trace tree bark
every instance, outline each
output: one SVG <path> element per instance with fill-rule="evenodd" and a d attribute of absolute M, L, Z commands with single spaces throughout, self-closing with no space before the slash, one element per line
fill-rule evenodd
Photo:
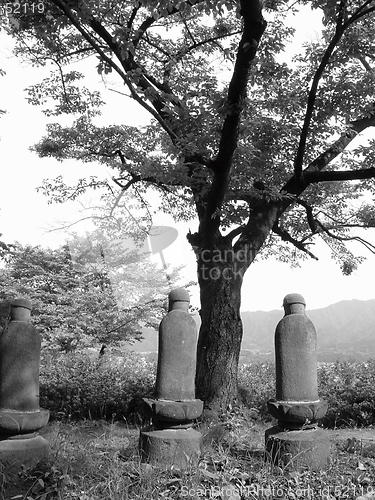
<path fill-rule="evenodd" d="M 197 257 L 198 277 L 201 305 L 200 315 L 202 323 L 200 329 L 197 349 L 196 396 L 204 401 L 206 410 L 211 410 L 215 413 L 220 413 L 229 409 L 231 405 L 242 402 L 238 398 L 237 375 L 243 330 L 240 313 L 241 299 L 241 291 L 244 274 L 264 244 L 278 215 L 277 203 L 259 202 L 258 208 L 253 210 L 252 216 L 237 242 L 232 247 L 232 241 L 227 237 L 217 234 L 210 247 L 205 246 L 200 243 L 207 240 L 197 234 L 187 236 L 195 251 Z"/>
<path fill-rule="evenodd" d="M 237 400 L 237 372 L 243 331 L 240 313 L 242 277 L 246 263 L 239 261 L 231 246 L 225 250 L 204 250 L 198 258 L 198 277 L 200 288 L 201 309 L 200 313 L 202 321 L 199 336 L 197 351 L 197 363 L 196 384 L 197 396 L 205 402 L 205 407 L 216 412 L 224 411 Z"/>

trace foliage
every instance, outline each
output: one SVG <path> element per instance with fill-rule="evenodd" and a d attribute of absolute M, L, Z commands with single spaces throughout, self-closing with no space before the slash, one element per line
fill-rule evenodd
<path fill-rule="evenodd" d="M 375 374 L 375 360 L 371 359 L 365 362 L 353 361 L 338 361 L 334 363 L 319 363 L 318 370 L 319 396 L 328 402 L 328 412 L 322 421 L 323 425 L 330 428 L 352 426 L 363 427 L 375 424 L 375 390 L 373 382 Z M 275 381 L 274 364 L 270 362 L 257 363 L 242 365 L 239 370 L 239 377 L 240 393 L 243 397 L 245 405 L 256 410 L 261 420 L 266 420 L 270 418 L 266 404 L 269 399 L 275 397 Z"/>
<path fill-rule="evenodd" d="M 275 378 L 274 365 L 268 362 L 258 363 L 244 364 L 239 367 L 238 377 L 239 385 L 239 393 L 245 405 L 255 411 L 258 416 L 261 420 L 265 420 L 269 419 L 269 414 L 267 408 L 267 401 L 275 396 Z"/>
<path fill-rule="evenodd" d="M 318 372 L 319 376 L 320 396 L 329 402 L 329 408 L 327 414 L 323 421 L 326 426 L 333 427 L 355 426 L 362 427 L 373 425 L 375 424 L 375 390 L 373 381 L 375 373 L 375 360 L 372 359 L 365 362 L 340 362 L 323 364 L 319 368 Z"/>
<path fill-rule="evenodd" d="M 56 349 L 68 352 L 75 349 L 100 344 L 109 344 L 133 341 L 140 338 L 144 327 L 156 327 L 165 309 L 165 297 L 168 286 L 165 276 L 147 261 L 141 259 L 142 255 L 125 240 L 107 239 L 98 231 L 84 237 L 76 237 L 63 247 L 53 250 L 17 244 L 11 245 L 2 258 L 4 265 L 0 270 L 0 299 L 8 300 L 20 295 L 29 297 L 33 305 L 33 322 L 40 329 L 44 347 L 51 349 Z M 170 278 L 173 283 L 177 274 L 173 271 Z"/>
<path fill-rule="evenodd" d="M 210 171 L 223 141 L 224 128 L 218 126 L 228 118 L 228 77 L 232 72 L 232 84 L 237 81 L 233 69 L 246 12 L 241 3 L 231 0 L 216 2 L 198 0 L 184 1 L 137 2 L 125 0 L 114 5 L 109 2 L 74 4 L 57 1 L 47 1 L 43 12 L 13 14 L 14 22 L 6 28 L 17 40 L 16 53 L 42 66 L 52 61 L 57 68 L 50 77 L 28 89 L 30 102 L 41 106 L 47 115 L 72 114 L 75 120 L 72 125 L 49 124 L 47 136 L 34 148 L 40 156 L 52 156 L 59 159 L 76 158 L 87 162 L 100 161 L 113 169 L 120 185 L 81 182 L 74 196 L 90 187 L 102 187 L 108 197 L 111 189 L 131 190 L 132 195 L 143 200 L 145 209 L 150 188 L 162 192 L 161 209 L 174 214 L 177 219 L 193 217 L 197 196 L 203 199 L 213 186 Z M 350 233 L 349 228 L 362 223 L 347 200 L 360 198 L 363 191 L 373 193 L 373 181 L 365 180 L 356 185 L 329 183 L 307 185 L 300 194 L 281 191 L 293 174 L 293 159 L 300 140 L 301 126 L 308 112 L 306 108 L 307 99 L 314 101 L 303 165 L 308 166 L 346 130 L 347 125 L 362 117 L 368 117 L 368 124 L 361 131 L 372 124 L 374 74 L 371 55 L 374 51 L 374 30 L 372 2 L 367 5 L 369 12 L 356 0 L 345 0 L 342 13 L 336 3 L 327 0 L 291 2 L 280 0 L 264 3 L 268 24 L 249 72 L 247 96 L 241 106 L 242 114 L 227 191 L 229 195 L 220 205 L 220 223 L 223 230 L 246 223 L 248 216 L 247 204 L 254 209 L 259 201 L 285 203 L 285 195 L 292 197 L 281 214 L 279 222 L 289 235 L 275 226 L 262 253 L 266 256 L 277 247 L 283 260 L 295 257 L 295 248 L 290 254 L 290 244 L 296 243 L 297 253 L 306 249 L 316 234 L 330 244 L 334 258 L 339 260 L 345 273 L 356 267 L 356 260 L 344 244 Z M 129 96 L 149 111 L 153 121 L 142 130 L 126 125 L 99 126 L 92 122 L 102 103 L 97 90 L 91 91 L 82 84 L 84 75 L 72 68 L 71 64 L 93 55 L 99 75 L 116 77 L 128 87 Z M 304 3 L 320 11 L 323 17 L 322 34 L 319 40 L 306 43 L 292 61 L 285 54 L 294 32 L 293 16 Z M 326 168 L 331 171 L 338 159 L 344 168 L 373 167 L 373 143 L 363 145 L 356 155 L 343 155 L 339 148 Z M 71 190 L 61 190 L 61 181 L 45 184 L 45 192 L 62 202 Z M 316 76 L 319 80 L 315 96 L 308 88 Z M 333 55 L 329 48 L 331 41 L 335 50 Z M 371 226 L 368 219 L 363 226 Z"/>
<path fill-rule="evenodd" d="M 96 354 L 78 353 L 48 357 L 43 360 L 41 368 L 41 405 L 50 409 L 54 419 L 70 419 L 77 420 L 85 418 L 115 420 L 129 419 L 132 409 L 129 405 L 133 398 L 152 394 L 156 367 L 154 362 L 145 360 L 140 354 L 122 352 L 122 354 L 99 358 Z M 373 378 L 375 374 L 375 359 L 364 362 L 354 362 L 342 361 L 334 363 L 320 363 L 318 368 L 319 396 L 329 402 L 329 409 L 321 424 L 329 428 L 353 426 L 360 427 L 375 425 L 375 414 Z M 240 366 L 238 377 L 241 397 L 252 418 L 259 422 L 268 422 L 272 419 L 267 409 L 267 401 L 275 396 L 275 383 L 274 364 L 270 362 L 257 362 Z M 238 408 L 232 411 L 232 421 L 239 416 Z"/>
<path fill-rule="evenodd" d="M 113 356 L 105 355 L 99 358 L 96 352 L 90 356 L 86 353 L 68 353 L 70 354 L 57 355 L 44 357 L 41 367 L 40 382 L 41 406 L 49 409 L 53 419 L 73 420 L 90 419 L 123 420 L 129 415 L 129 404 L 134 397 L 150 395 L 152 393 L 155 376 L 155 364 L 147 361 L 134 353 L 123 354 L 119 356 Z"/>

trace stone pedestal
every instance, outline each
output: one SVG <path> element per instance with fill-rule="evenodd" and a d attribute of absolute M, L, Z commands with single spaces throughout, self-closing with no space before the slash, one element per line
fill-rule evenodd
<path fill-rule="evenodd" d="M 201 440 L 202 436 L 199 432 L 191 428 L 185 429 L 175 429 L 153 430 L 149 432 L 143 431 L 140 438 L 140 446 L 141 460 L 164 466 L 172 466 L 180 468 L 187 468 L 190 464 L 195 465 L 200 455 Z"/>
<path fill-rule="evenodd" d="M 155 399 L 144 399 L 152 414 L 152 427 L 141 431 L 139 445 L 142 461 L 165 466 L 184 468 L 197 463 L 200 454 L 201 434 L 192 428 L 194 421 L 201 416 L 203 409 L 203 402 L 195 398 L 195 382 L 197 331 L 195 322 L 188 312 L 189 300 L 189 294 L 183 289 L 175 289 L 169 295 L 169 311 L 162 321 L 159 328 L 159 344 Z"/>
<path fill-rule="evenodd" d="M 36 465 L 43 459 L 47 457 L 49 453 L 49 445 L 48 441 L 36 433 L 28 435 L 11 436 L 0 441 L 0 462 L 8 471 L 13 469 L 18 468 L 22 465 L 29 467 Z"/>
<path fill-rule="evenodd" d="M 320 470 L 327 464 L 330 451 L 330 440 L 325 430 L 317 428 L 294 430 L 284 430 L 282 427 L 276 426 L 267 430 L 265 435 L 266 443 L 266 452 L 270 460 L 282 468 L 290 468 L 297 469 L 301 467 L 307 467 L 313 470 Z"/>
<path fill-rule="evenodd" d="M 317 379 L 317 360 L 316 356 L 317 336 L 314 326 L 305 313 L 305 302 L 302 296 L 298 294 L 289 294 L 284 299 L 285 316 L 276 327 L 275 338 L 276 384 L 276 399 L 271 399 L 268 403 L 268 410 L 278 421 L 278 425 L 266 431 L 265 436 L 267 457 L 274 464 L 282 467 L 297 468 L 304 466 L 317 470 L 327 466 L 330 448 L 329 440 L 324 430 L 318 428 L 317 423 L 325 414 L 327 410 L 327 403 L 319 399 Z"/>
<path fill-rule="evenodd" d="M 22 465 L 29 466 L 34 465 L 47 456 L 49 447 L 48 442 L 42 437 L 38 435 L 37 431 L 46 425 L 49 419 L 49 411 L 39 407 L 39 390 L 40 336 L 30 322 L 31 302 L 25 299 L 16 299 L 11 304 L 10 321 L 0 338 L 0 462 L 7 468 L 18 467 Z"/>

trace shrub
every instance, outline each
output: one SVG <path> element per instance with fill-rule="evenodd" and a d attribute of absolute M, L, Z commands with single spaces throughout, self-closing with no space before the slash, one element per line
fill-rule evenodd
<path fill-rule="evenodd" d="M 240 366 L 238 375 L 239 391 L 241 397 L 245 405 L 252 409 L 257 411 L 259 416 L 261 419 L 270 420 L 271 418 L 267 410 L 267 401 L 275 395 L 275 371 L 274 364 L 270 362 L 255 362 L 257 363 L 244 364 Z"/>
<path fill-rule="evenodd" d="M 338 361 L 334 363 L 319 363 L 318 370 L 319 396 L 327 401 L 329 406 L 327 413 L 322 422 L 325 427 L 366 426 L 375 425 L 375 359 L 364 362 L 350 361 Z M 257 409 L 260 418 L 267 421 L 270 417 L 266 405 L 268 400 L 275 396 L 275 371 L 273 362 L 265 362 L 242 365 L 239 370 L 239 379 L 240 393 L 247 406 Z"/>
<path fill-rule="evenodd" d="M 98 419 L 117 420 L 128 415 L 130 401 L 137 395 L 143 396 L 152 394 L 155 377 L 155 363 L 149 362 L 135 353 L 128 353 L 121 357 L 115 357 L 105 356 L 100 359 L 81 353 L 70 353 L 57 355 L 43 360 L 41 364 L 40 379 L 40 405 L 51 410 L 51 418 L 68 419 Z"/>
<path fill-rule="evenodd" d="M 140 396 L 149 396 L 153 393 L 156 365 L 155 361 L 148 361 L 136 353 L 127 353 L 123 356 L 111 358 L 107 355 L 99 359 L 86 354 L 70 353 L 44 359 L 41 365 L 40 383 L 41 405 L 51 411 L 51 417 L 57 419 L 95 419 L 118 420 L 124 417 L 128 420 L 132 410 L 131 401 Z M 321 363 L 318 368 L 319 396 L 328 401 L 329 407 L 327 414 L 322 422 L 326 427 L 361 426 L 375 425 L 375 359 L 364 362 L 354 362 L 342 361 L 334 363 Z M 273 362 L 257 362 L 240 366 L 238 377 L 240 394 L 246 406 L 250 408 L 263 420 L 271 420 L 267 407 L 267 401 L 275 396 L 275 371 Z"/>
<path fill-rule="evenodd" d="M 329 407 L 327 414 L 322 423 L 326 426 L 330 427 L 351 426 L 366 426 L 375 424 L 375 359 L 364 362 L 348 361 L 343 361 L 332 363 L 325 363 L 320 366 L 318 372 L 320 393 L 320 397 L 328 401 Z"/>

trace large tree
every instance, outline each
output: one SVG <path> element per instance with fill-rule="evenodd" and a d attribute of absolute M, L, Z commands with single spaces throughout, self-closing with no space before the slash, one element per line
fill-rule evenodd
<path fill-rule="evenodd" d="M 151 189 L 161 192 L 161 208 L 173 214 L 177 220 L 197 216 L 199 223 L 196 231 L 187 236 L 196 256 L 201 300 L 201 325 L 198 344 L 197 393 L 212 408 L 225 408 L 236 398 L 237 370 L 242 334 L 240 309 L 242 277 L 257 256 L 276 252 L 282 260 L 310 255 L 314 238 L 320 237 L 329 244 L 345 273 L 350 273 L 357 261 L 345 244 L 355 239 L 373 251 L 375 246 L 353 233 L 353 228 L 375 226 L 374 206 L 364 203 L 375 191 L 374 139 L 357 143 L 354 139 L 375 124 L 374 92 L 375 0 L 183 0 L 44 0 L 42 12 L 14 13 L 7 29 L 17 40 L 17 53 L 40 65 L 53 64 L 56 68 L 49 78 L 29 89 L 29 101 L 43 106 L 47 115 L 78 114 L 70 127 L 51 123 L 46 137 L 34 148 L 39 155 L 101 162 L 113 169 L 113 184 L 96 178 L 84 179 L 75 187 L 65 186 L 61 179 L 45 187 L 60 201 L 74 197 L 88 187 L 103 187 L 109 195 L 117 188 L 114 210 L 121 207 L 121 198 L 131 192 L 147 209 L 147 195 Z M 117 78 L 124 86 L 122 91 L 150 113 L 150 125 L 141 129 L 125 125 L 101 126 L 97 115 L 101 100 L 99 94 L 83 87 L 73 61 L 93 61 L 104 80 Z M 320 39 L 304 45 L 292 59 L 285 50 L 293 35 L 293 16 L 301 6 L 320 10 L 323 22 Z"/>

